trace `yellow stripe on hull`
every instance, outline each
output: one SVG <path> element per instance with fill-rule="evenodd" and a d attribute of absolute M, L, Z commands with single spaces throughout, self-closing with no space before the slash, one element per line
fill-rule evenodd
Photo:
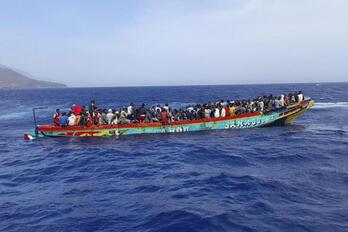
<path fill-rule="evenodd" d="M 313 106 L 315 102 L 314 101 L 310 101 L 307 106 L 307 107 L 304 108 L 299 110 L 298 112 L 292 114 L 287 117 L 286 116 L 285 123 L 286 125 L 290 124 L 296 119 L 303 114 Z"/>

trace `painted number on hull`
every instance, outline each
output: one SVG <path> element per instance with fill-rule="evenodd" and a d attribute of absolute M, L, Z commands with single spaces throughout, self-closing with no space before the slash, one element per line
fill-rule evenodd
<path fill-rule="evenodd" d="M 262 124 L 262 121 L 260 120 L 256 120 L 258 121 L 248 121 L 250 122 L 237 121 L 233 123 L 230 124 L 226 124 L 225 127 L 226 129 L 241 128 L 253 127 L 258 125 Z"/>
<path fill-rule="evenodd" d="M 174 127 L 176 128 L 171 128 L 170 127 L 169 132 L 173 133 L 184 132 L 188 132 L 189 130 L 189 128 L 187 127 Z"/>

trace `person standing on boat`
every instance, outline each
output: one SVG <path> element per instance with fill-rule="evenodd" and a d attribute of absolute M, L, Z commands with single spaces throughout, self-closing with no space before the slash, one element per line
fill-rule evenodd
<path fill-rule="evenodd" d="M 161 121 L 163 125 L 169 124 L 168 123 L 168 113 L 166 109 L 164 108 L 162 108 L 161 117 Z"/>
<path fill-rule="evenodd" d="M 147 111 L 145 107 L 145 104 L 143 103 L 139 110 L 139 118 L 138 118 L 140 123 L 144 123 L 144 121 L 146 117 L 146 113 Z"/>
<path fill-rule="evenodd" d="M 113 110 L 111 109 L 109 109 L 107 114 L 106 115 L 107 124 L 110 125 L 111 125 L 114 117 Z"/>
<path fill-rule="evenodd" d="M 301 91 L 299 91 L 297 96 L 298 100 L 298 102 L 300 102 L 304 100 L 304 97 Z"/>
<path fill-rule="evenodd" d="M 127 108 L 127 116 L 129 117 L 134 114 L 135 104 L 134 103 L 130 103 L 130 104 Z"/>
<path fill-rule="evenodd" d="M 281 95 L 280 98 L 280 104 L 283 109 L 285 106 L 285 100 L 284 95 Z"/>
<path fill-rule="evenodd" d="M 100 124 L 99 124 L 101 117 L 101 115 L 100 110 L 96 110 L 94 113 L 94 118 L 93 119 L 94 121 L 94 125 L 102 125 Z"/>
<path fill-rule="evenodd" d="M 90 102 L 89 109 L 89 113 L 92 119 L 92 125 L 94 122 L 94 115 L 97 108 L 97 107 L 94 100 L 91 100 Z"/>
<path fill-rule="evenodd" d="M 53 122 L 55 126 L 60 126 L 60 120 L 61 114 L 59 109 L 56 109 L 56 111 L 54 115 L 53 116 Z"/>

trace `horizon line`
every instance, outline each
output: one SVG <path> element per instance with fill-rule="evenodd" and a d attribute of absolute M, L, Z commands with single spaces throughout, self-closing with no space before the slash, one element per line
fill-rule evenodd
<path fill-rule="evenodd" d="M 348 81 L 322 81 L 318 82 L 283 82 L 263 83 L 247 83 L 227 84 L 192 84 L 184 85 L 186 84 L 181 85 L 179 84 L 161 85 L 163 84 L 155 85 L 133 85 L 107 86 L 69 86 L 65 84 L 68 87 L 62 87 L 65 88 L 130 88 L 151 87 L 180 87 L 201 86 L 231 86 L 252 85 L 279 85 L 300 84 L 331 84 L 344 83 L 348 83 Z"/>

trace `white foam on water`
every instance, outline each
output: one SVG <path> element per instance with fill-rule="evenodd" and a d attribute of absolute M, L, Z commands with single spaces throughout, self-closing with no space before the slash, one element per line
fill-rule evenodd
<path fill-rule="evenodd" d="M 33 114 L 32 109 L 28 109 L 24 111 L 11 112 L 0 115 L 0 120 L 12 120 L 29 118 L 31 119 L 33 118 Z M 52 111 L 52 116 L 54 112 L 53 110 L 46 109 L 42 109 L 44 110 L 37 111 L 36 114 L 39 118 L 40 115 L 49 115 Z"/>
<path fill-rule="evenodd" d="M 313 109 L 322 109 L 339 108 L 344 108 L 348 109 L 348 102 L 334 102 L 336 103 L 332 102 L 316 102 L 314 106 L 313 105 Z"/>
<path fill-rule="evenodd" d="M 32 117 L 32 113 L 27 111 L 25 112 L 14 112 L 6 114 L 0 115 L 0 120 L 5 120 L 18 119 L 22 119 L 28 117 Z"/>

